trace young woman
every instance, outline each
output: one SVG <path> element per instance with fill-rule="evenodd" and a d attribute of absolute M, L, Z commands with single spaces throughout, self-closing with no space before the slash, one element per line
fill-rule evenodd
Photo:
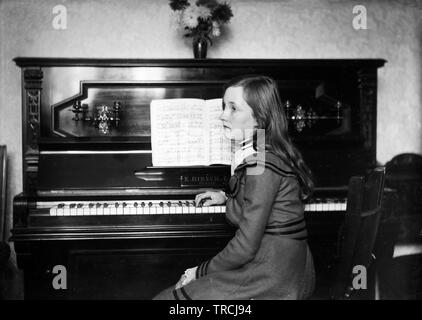
<path fill-rule="evenodd" d="M 312 294 L 315 280 L 313 261 L 307 242 L 307 232 L 304 217 L 304 206 L 302 200 L 311 194 L 313 187 L 310 171 L 305 164 L 299 152 L 293 145 L 288 135 L 288 125 L 275 80 L 265 76 L 248 76 L 234 79 L 226 85 L 223 101 L 223 111 L 221 116 L 227 136 L 239 145 L 232 168 L 232 175 L 227 192 L 207 192 L 197 195 L 195 201 L 205 206 L 226 204 L 226 219 L 237 228 L 236 233 L 223 250 L 209 260 L 185 271 L 177 284 L 161 292 L 154 299 L 306 299 Z M 265 140 L 259 138 L 259 132 L 265 133 Z"/>

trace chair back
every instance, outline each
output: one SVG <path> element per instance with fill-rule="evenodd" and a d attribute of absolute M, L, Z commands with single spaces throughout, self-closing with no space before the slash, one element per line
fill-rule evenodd
<path fill-rule="evenodd" d="M 352 177 L 349 182 L 348 196 L 346 216 L 342 227 L 339 233 L 339 253 L 335 273 L 335 280 L 331 290 L 331 297 L 334 299 L 349 299 L 363 296 L 358 294 L 353 286 L 353 279 L 356 275 L 353 269 L 357 266 L 362 269 L 368 271 L 373 258 L 374 245 L 376 240 L 381 213 L 381 204 L 383 195 L 385 175 L 385 167 L 378 167 L 371 172 L 367 179 L 363 177 Z M 365 275 L 370 275 L 367 271 Z"/>

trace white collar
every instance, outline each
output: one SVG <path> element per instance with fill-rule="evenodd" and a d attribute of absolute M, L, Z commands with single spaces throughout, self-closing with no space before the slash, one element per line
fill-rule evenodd
<path fill-rule="evenodd" d="M 237 149 L 232 155 L 232 159 L 231 172 L 233 174 L 235 169 L 238 166 L 242 163 L 244 159 L 253 154 L 257 152 L 256 151 L 253 147 L 253 140 L 251 139 L 245 139 L 238 144 Z"/>

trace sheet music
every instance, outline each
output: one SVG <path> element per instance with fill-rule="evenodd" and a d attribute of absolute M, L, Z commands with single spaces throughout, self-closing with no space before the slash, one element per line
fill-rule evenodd
<path fill-rule="evenodd" d="M 224 129 L 220 118 L 222 111 L 222 98 L 218 99 L 205 100 L 205 109 L 206 109 L 209 127 L 209 164 L 224 164 L 231 165 L 230 140 L 224 136 Z"/>
<path fill-rule="evenodd" d="M 206 114 L 204 111 L 204 101 L 200 99 L 161 99 L 151 101 L 151 128 L 152 160 L 154 166 L 174 166 L 207 165 L 209 157 L 209 151 L 207 135 L 207 123 Z"/>

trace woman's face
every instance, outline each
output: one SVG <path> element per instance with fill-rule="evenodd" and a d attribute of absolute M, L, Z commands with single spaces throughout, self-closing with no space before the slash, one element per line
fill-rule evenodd
<path fill-rule="evenodd" d="M 246 102 L 243 97 L 243 87 L 229 87 L 225 92 L 223 99 L 224 105 L 224 109 L 220 117 L 223 123 L 225 136 L 228 138 L 239 142 L 252 137 L 253 129 L 258 125 L 253 115 L 252 109 Z"/>

